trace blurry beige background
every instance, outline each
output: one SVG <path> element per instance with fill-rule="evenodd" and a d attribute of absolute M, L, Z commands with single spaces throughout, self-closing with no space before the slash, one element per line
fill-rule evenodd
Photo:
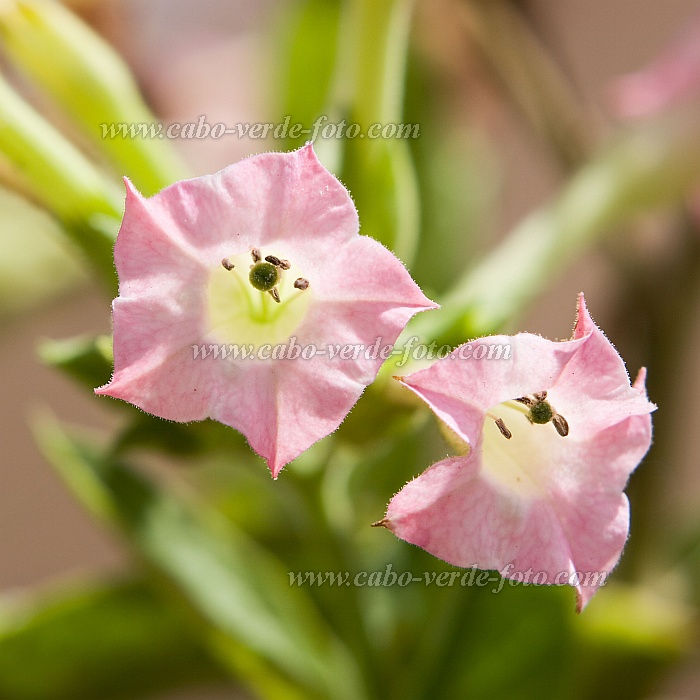
<path fill-rule="evenodd" d="M 34 352 L 38 339 L 110 331 L 109 304 L 95 288 L 84 285 L 34 309 L 0 322 L 0 590 L 6 591 L 91 572 L 118 571 L 126 566 L 126 555 L 117 542 L 98 528 L 72 500 L 37 451 L 26 423 L 29 413 L 39 406 L 48 405 L 64 420 L 100 427 L 115 422 L 108 399 L 97 399 L 40 365 Z M 209 124 L 273 120 L 268 89 L 274 56 L 269 49 L 270 26 L 280 18 L 280 5 L 272 0 L 114 0 L 72 3 L 126 56 L 154 109 L 164 122 L 189 122 L 205 114 Z M 698 0 L 534 0 L 525 4 L 534 15 L 539 34 L 551 48 L 604 128 L 606 87 L 613 77 L 640 68 L 665 46 L 700 12 Z M 433 63 L 453 87 L 455 113 L 461 105 L 480 121 L 500 150 L 500 201 L 505 202 L 497 228 L 500 235 L 556 190 L 560 176 L 545 152 L 502 98 L 477 83 L 483 68 L 454 24 L 445 22 L 455 0 L 425 0 L 417 3 L 416 44 L 424 59 Z M 591 254 L 528 315 L 522 328 L 554 338 L 567 336 L 572 322 L 576 292 L 584 287 L 592 314 L 603 328 L 614 313 L 607 298 L 616 281 L 603 257 Z M 259 141 L 230 138 L 175 141 L 195 175 L 213 171 L 266 146 Z M 664 508 L 697 511 L 699 501 L 696 455 L 700 450 L 698 431 L 693 431 L 679 450 L 680 475 L 662 496 Z M 668 680 L 668 697 L 686 697 L 693 673 Z M 648 222 L 650 247 L 663 249 L 663 221 Z M 176 696 L 208 698 L 233 697 L 233 690 L 218 688 Z M 700 391 L 697 367 L 679 369 L 693 372 L 691 386 Z M 689 425 L 700 420 L 697 412 L 689 417 Z M 637 358 L 630 357 L 630 366 L 636 368 Z"/>

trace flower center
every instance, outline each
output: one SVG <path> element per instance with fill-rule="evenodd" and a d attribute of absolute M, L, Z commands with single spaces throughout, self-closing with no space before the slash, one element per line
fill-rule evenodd
<path fill-rule="evenodd" d="M 258 262 L 251 267 L 249 277 L 250 284 L 256 289 L 264 292 L 272 290 L 277 284 L 280 278 L 280 274 L 276 266 L 269 262 Z"/>
<path fill-rule="evenodd" d="M 554 415 L 554 412 L 548 402 L 544 401 L 538 401 L 530 407 L 529 418 L 534 424 L 545 424 L 551 421 Z"/>
<path fill-rule="evenodd" d="M 270 255 L 263 260 L 260 252 L 254 249 L 251 255 L 241 254 L 226 258 L 211 272 L 207 291 L 208 309 L 208 337 L 219 343 L 260 346 L 277 344 L 286 342 L 303 320 L 314 293 L 308 282 L 289 261 Z"/>
<path fill-rule="evenodd" d="M 564 444 L 562 438 L 568 436 L 568 425 L 563 417 L 558 414 L 546 399 L 546 391 L 530 396 L 504 402 L 487 411 L 482 448 L 482 462 L 484 473 L 490 479 L 523 497 L 533 497 L 542 493 L 553 462 Z M 551 422 L 554 426 L 546 426 Z"/>

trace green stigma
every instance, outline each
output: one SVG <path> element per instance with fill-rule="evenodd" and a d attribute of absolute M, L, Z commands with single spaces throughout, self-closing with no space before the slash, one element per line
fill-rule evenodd
<path fill-rule="evenodd" d="M 535 424 L 545 424 L 551 421 L 554 416 L 554 412 L 550 405 L 545 401 L 539 401 L 532 406 L 531 405 L 528 418 Z"/>
<path fill-rule="evenodd" d="M 252 286 L 256 289 L 262 292 L 267 292 L 274 288 L 280 280 L 280 274 L 276 266 L 269 262 L 262 261 L 253 265 L 250 271 L 249 280 Z"/>

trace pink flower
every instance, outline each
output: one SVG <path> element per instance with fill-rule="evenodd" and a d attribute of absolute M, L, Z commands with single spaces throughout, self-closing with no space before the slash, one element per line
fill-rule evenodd
<path fill-rule="evenodd" d="M 177 183 L 146 200 L 128 183 L 125 213 L 114 251 L 120 282 L 119 295 L 113 305 L 115 370 L 111 382 L 95 392 L 127 401 L 156 416 L 180 422 L 214 418 L 243 432 L 252 448 L 267 460 L 273 476 L 308 447 L 337 428 L 368 384 L 373 381 L 384 358 L 368 351 L 379 336 L 382 344 L 392 344 L 411 317 L 418 311 L 436 307 L 422 293 L 401 263 L 377 241 L 358 235 L 358 216 L 347 190 L 319 163 L 310 144 L 293 153 L 269 153 L 245 159 L 215 174 Z M 304 349 L 325 350 L 328 344 L 353 347 L 351 358 L 316 353 L 313 358 L 296 357 Z M 253 348 L 252 357 L 233 357 L 232 346 Z M 285 358 L 270 355 L 285 346 Z"/>
<path fill-rule="evenodd" d="M 390 502 L 385 520 L 379 522 L 401 538 L 456 566 L 500 570 L 503 577 L 535 583 L 570 584 L 576 588 L 578 612 L 584 607 L 618 561 L 628 536 L 629 504 L 623 490 L 630 475 L 649 448 L 651 440 L 651 412 L 655 407 L 646 399 L 643 369 L 632 387 L 622 360 L 590 317 L 581 294 L 573 339 L 556 343 L 531 334 L 488 337 L 471 345 L 502 345 L 502 352 L 483 356 L 475 350 L 468 359 L 460 359 L 459 351 L 400 380 L 426 402 L 462 446 L 464 455 L 441 460 L 405 486 Z"/>
<path fill-rule="evenodd" d="M 700 16 L 698 16 L 683 35 L 653 60 L 650 64 L 639 71 L 619 78 L 611 86 L 611 99 L 615 113 L 624 118 L 651 116 L 682 102 L 697 97 L 700 92 Z"/>

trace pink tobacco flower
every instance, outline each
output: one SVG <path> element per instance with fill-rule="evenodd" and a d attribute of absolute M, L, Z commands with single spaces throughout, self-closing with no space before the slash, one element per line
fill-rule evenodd
<path fill-rule="evenodd" d="M 174 421 L 196 421 L 211 417 L 244 433 L 253 449 L 267 460 L 273 476 L 308 447 L 337 428 L 386 359 L 369 351 L 377 339 L 391 345 L 415 312 L 436 307 L 422 293 L 398 259 L 374 239 L 358 235 L 358 215 L 346 188 L 319 163 L 310 144 L 293 153 L 270 153 L 247 158 L 215 174 L 176 183 L 146 200 L 128 182 L 125 212 L 115 247 L 115 261 L 120 280 L 119 295 L 113 303 L 114 345 L 114 373 L 110 382 L 95 393 L 123 399 L 154 415 Z M 331 357 L 326 346 L 350 346 L 353 351 Z"/>
<path fill-rule="evenodd" d="M 629 504 L 623 490 L 630 475 L 651 445 L 651 413 L 655 407 L 646 398 L 643 369 L 632 386 L 621 358 L 590 317 L 581 294 L 573 339 L 556 343 L 528 333 L 485 338 L 476 343 L 510 347 L 510 352 L 489 358 L 477 352 L 462 360 L 457 352 L 400 380 L 430 406 L 464 454 L 438 462 L 404 487 L 390 502 L 386 517 L 380 523 L 405 540 L 454 565 L 500 571 L 505 578 L 541 584 L 570 584 L 576 588 L 578 612 L 584 607 L 618 561 L 628 536 Z"/>
<path fill-rule="evenodd" d="M 611 100 L 613 108 L 618 115 L 624 118 L 630 118 L 651 116 L 682 102 L 697 97 L 700 93 L 700 15 L 691 24 L 688 30 L 649 64 L 637 72 L 620 77 L 611 86 Z"/>

